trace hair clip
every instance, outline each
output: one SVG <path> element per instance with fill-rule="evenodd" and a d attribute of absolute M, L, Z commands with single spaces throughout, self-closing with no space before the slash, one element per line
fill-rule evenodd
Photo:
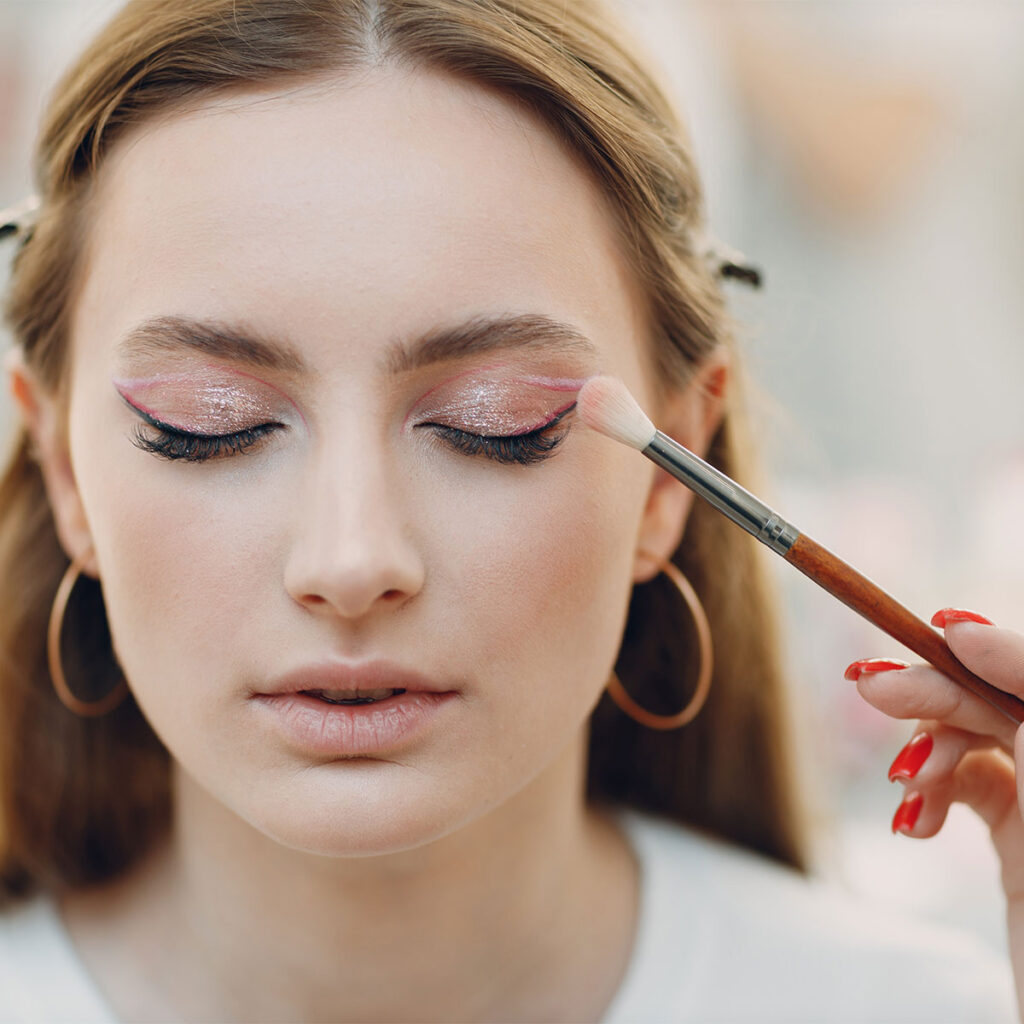
<path fill-rule="evenodd" d="M 703 256 L 712 272 L 717 278 L 737 280 L 754 288 L 761 288 L 763 281 L 763 276 L 760 269 L 749 262 L 744 254 L 730 248 L 717 240 L 707 239 L 702 248 Z"/>
<path fill-rule="evenodd" d="M 757 289 L 761 288 L 763 281 L 762 273 L 760 269 L 750 264 L 723 260 L 718 269 L 719 276 L 725 279 L 734 279 Z"/>
<path fill-rule="evenodd" d="M 0 241 L 10 237 L 29 236 L 36 224 L 41 206 L 41 201 L 38 196 L 32 195 L 13 207 L 0 211 Z"/>

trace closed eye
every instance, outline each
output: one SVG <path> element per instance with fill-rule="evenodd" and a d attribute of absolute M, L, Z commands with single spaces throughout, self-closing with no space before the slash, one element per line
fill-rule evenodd
<path fill-rule="evenodd" d="M 137 427 L 132 442 L 141 449 L 166 459 L 200 462 L 218 457 L 247 453 L 264 438 L 282 425 L 279 424 L 263 424 L 225 435 L 206 435 L 161 428 L 155 437 L 148 436 L 141 427 Z"/>
<path fill-rule="evenodd" d="M 510 464 L 529 465 L 541 462 L 550 457 L 567 436 L 571 427 L 563 422 L 576 408 L 575 402 L 546 423 L 533 430 L 519 434 L 503 435 L 482 435 L 462 430 L 446 424 L 427 422 L 416 426 L 429 428 L 443 441 L 458 452 L 470 456 L 482 456 L 501 463 Z"/>
<path fill-rule="evenodd" d="M 163 422 L 129 402 L 129 407 L 150 427 L 155 431 L 155 436 L 147 432 L 143 425 L 137 425 L 132 438 L 133 443 L 142 450 L 166 459 L 196 462 L 248 452 L 276 430 L 284 428 L 284 424 L 273 422 L 261 424 L 224 434 L 209 434 L 186 431 Z"/>

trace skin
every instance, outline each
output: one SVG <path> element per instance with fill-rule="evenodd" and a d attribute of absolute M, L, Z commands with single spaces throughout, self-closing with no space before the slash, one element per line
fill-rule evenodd
<path fill-rule="evenodd" d="M 702 452 L 719 422 L 726 364 L 718 355 L 700 367 L 690 387 L 654 409 L 642 302 L 621 256 L 609 210 L 588 175 L 535 118 L 498 97 L 437 74 L 377 68 L 354 79 L 216 101 L 148 124 L 114 148 L 99 176 L 86 278 L 75 312 L 67 436 L 54 405 L 20 364 L 12 368 L 12 390 L 37 444 L 63 547 L 102 580 L 116 650 L 136 699 L 173 756 L 176 807 L 171 840 L 135 873 L 104 889 L 67 898 L 63 911 L 76 947 L 117 1013 L 126 1019 L 487 1020 L 598 1019 L 620 983 L 632 948 L 638 883 L 632 854 L 618 828 L 583 802 L 586 721 L 613 666 L 631 585 L 657 571 L 642 549 L 667 558 L 682 535 L 691 495 L 632 452 L 574 423 L 553 457 L 532 466 L 508 466 L 457 451 L 414 422 L 425 395 L 474 375 L 573 379 L 601 371 L 619 375 L 664 428 Z M 457 692 L 432 729 L 385 755 L 344 761 L 302 754 L 263 730 L 247 696 L 261 681 L 318 660 L 385 658 L 444 680 Z M 197 464 L 167 461 L 131 443 L 140 421 L 122 393 L 175 420 L 211 413 L 188 395 L 239 387 L 235 364 L 185 352 L 123 353 L 119 340 L 145 318 L 178 315 L 242 322 L 297 349 L 309 372 L 262 370 L 251 408 L 269 407 L 285 426 L 249 452 Z M 542 312 L 589 337 L 592 353 L 507 349 L 391 374 L 383 364 L 394 343 L 467 316 Z M 136 382 L 173 377 L 171 398 Z"/>
<path fill-rule="evenodd" d="M 938 834 L 954 801 L 969 805 L 987 824 L 1002 866 L 1002 882 L 1007 900 L 1008 935 L 1020 1005 L 1024 1003 L 1024 732 L 994 709 L 929 666 L 920 664 L 863 674 L 857 681 L 858 692 L 878 709 L 898 719 L 918 719 L 911 740 L 926 732 L 934 743 L 922 766 L 910 777 L 896 777 L 903 788 L 902 799 L 921 798 L 920 812 L 911 827 L 901 828 L 901 833 L 921 840 Z M 1012 630 L 970 621 L 948 621 L 943 630 L 954 655 L 975 674 L 1008 693 L 1024 698 L 1024 636 Z"/>

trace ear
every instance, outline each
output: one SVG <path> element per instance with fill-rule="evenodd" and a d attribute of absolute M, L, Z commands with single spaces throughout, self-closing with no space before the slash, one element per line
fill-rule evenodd
<path fill-rule="evenodd" d="M 9 352 L 5 360 L 9 390 L 19 417 L 29 437 L 32 451 L 41 469 L 59 540 L 70 560 L 85 559 L 82 570 L 91 576 L 98 576 L 92 538 L 73 472 L 66 442 L 62 432 L 57 399 L 43 388 L 25 362 L 22 349 L 16 348 Z"/>
<path fill-rule="evenodd" d="M 700 364 L 695 375 L 685 389 L 669 396 L 660 412 L 655 426 L 701 457 L 705 455 L 723 417 L 729 373 L 729 357 L 724 347 L 719 347 Z M 663 560 L 668 560 L 679 545 L 694 498 L 693 492 L 663 470 L 658 469 L 654 476 L 641 523 L 634 566 L 633 582 L 645 582 L 661 571 L 653 559 L 641 556 L 640 551 L 649 552 Z"/>

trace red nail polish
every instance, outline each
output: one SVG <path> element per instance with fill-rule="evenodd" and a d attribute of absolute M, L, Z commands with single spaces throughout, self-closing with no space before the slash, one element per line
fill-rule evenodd
<path fill-rule="evenodd" d="M 992 626 L 993 622 L 977 613 L 969 610 L 953 608 L 944 608 L 935 613 L 931 620 L 931 624 L 942 629 L 950 622 L 962 622 L 967 621 Z"/>
<path fill-rule="evenodd" d="M 892 822 L 892 830 L 894 834 L 901 832 L 907 835 L 914 827 L 920 814 L 924 800 L 920 793 L 914 793 L 907 796 L 897 809 Z"/>
<path fill-rule="evenodd" d="M 928 732 L 922 732 L 912 738 L 897 755 L 890 768 L 888 776 L 890 783 L 898 778 L 911 779 L 915 777 L 931 753 L 934 745 L 933 737 Z"/>
<path fill-rule="evenodd" d="M 867 673 L 888 671 L 904 669 L 910 667 L 909 663 L 895 659 L 874 658 L 858 660 L 849 665 L 843 674 L 846 680 L 857 681 L 863 673 Z"/>

